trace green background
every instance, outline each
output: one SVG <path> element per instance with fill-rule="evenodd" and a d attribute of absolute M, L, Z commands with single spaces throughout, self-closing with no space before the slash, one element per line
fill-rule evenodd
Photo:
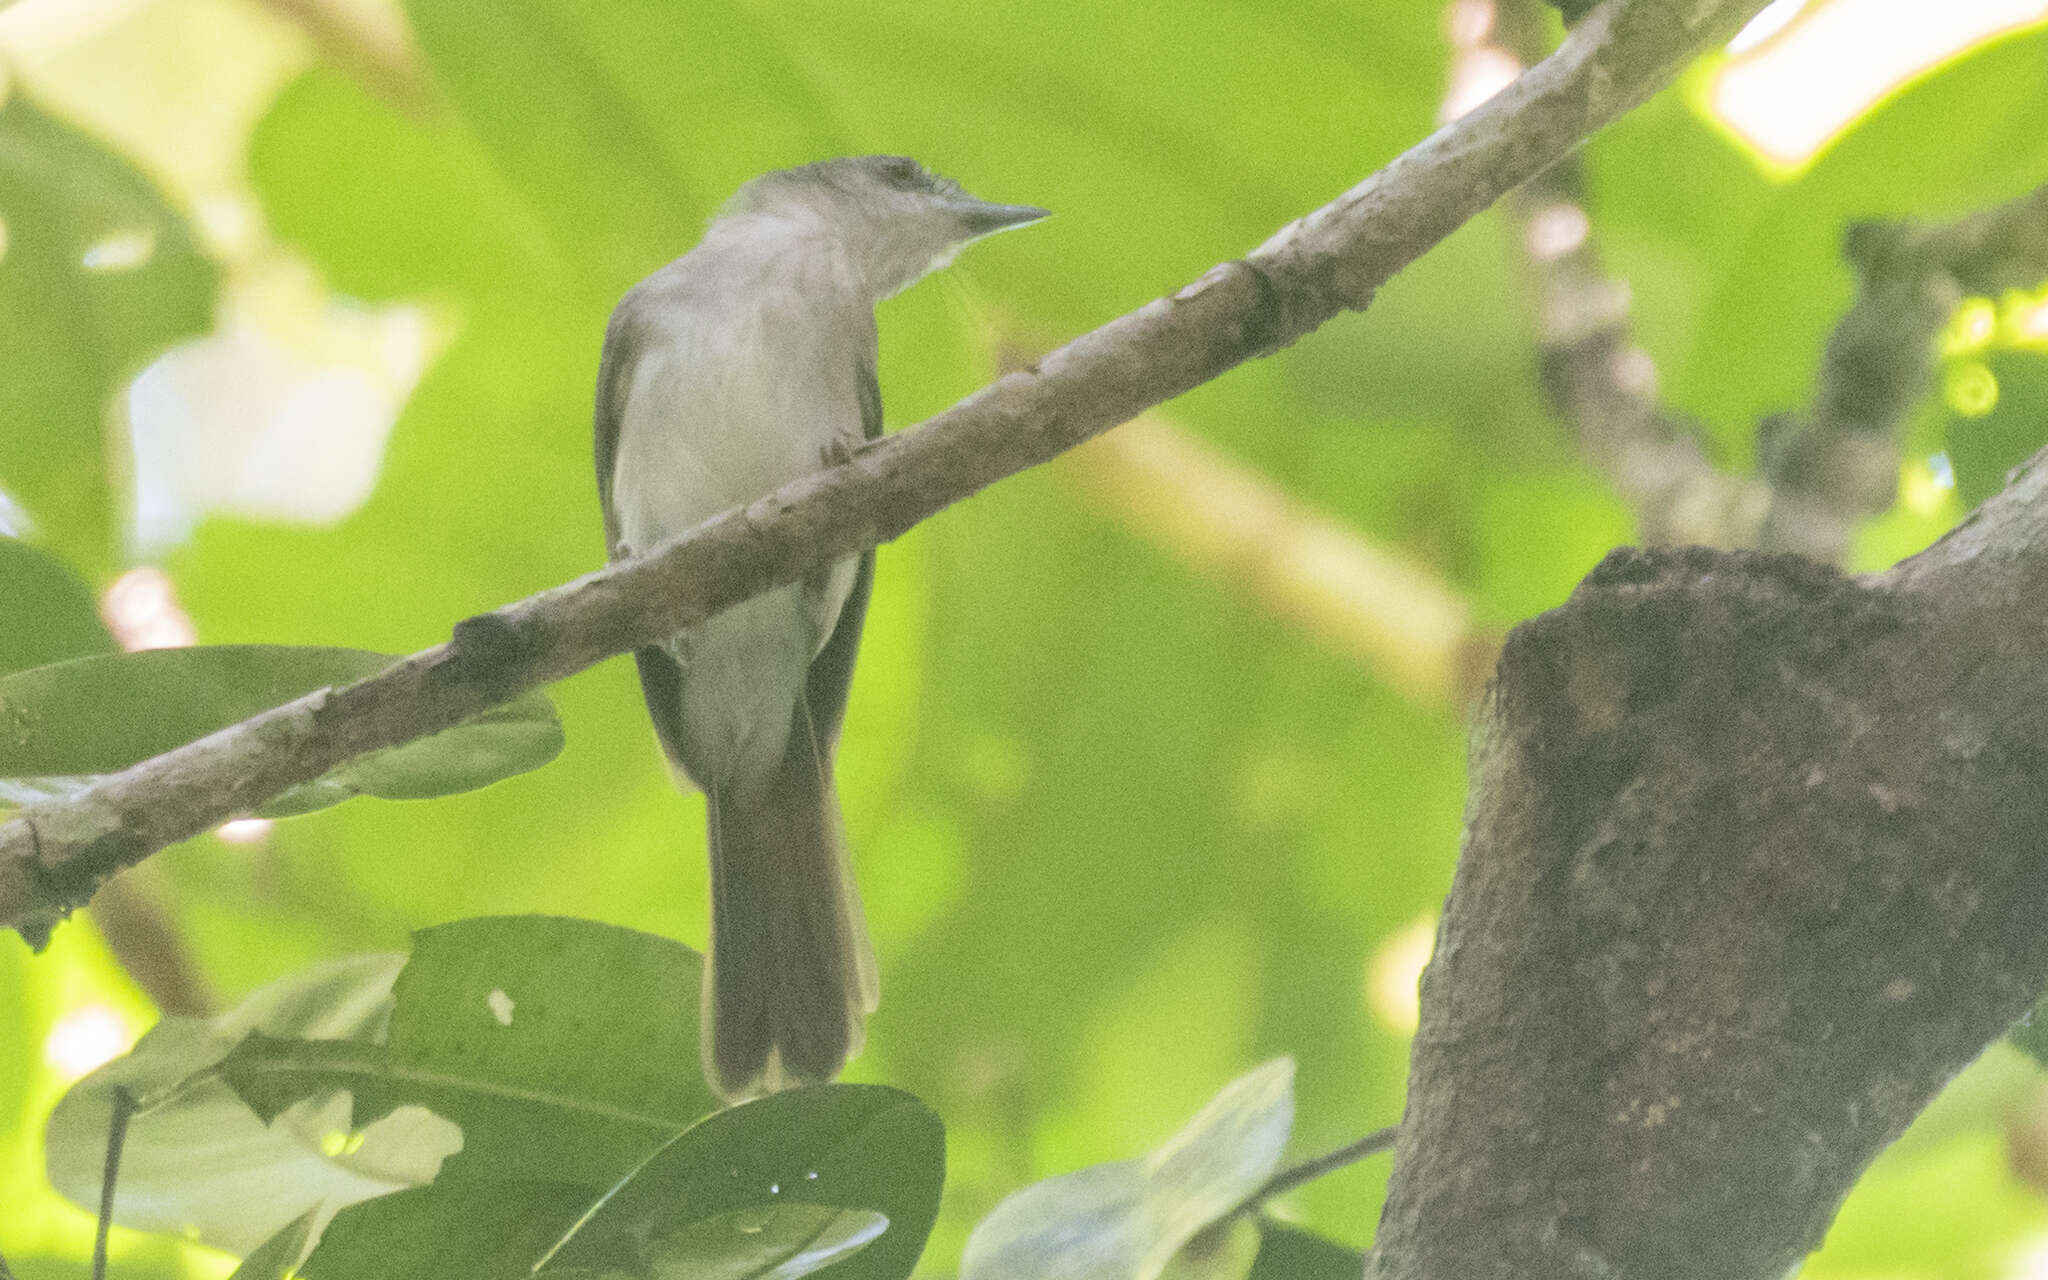
<path fill-rule="evenodd" d="M 402 411 L 369 501 L 331 527 L 217 516 L 159 557 L 203 640 L 410 651 L 443 639 L 454 621 L 593 569 L 603 556 L 588 455 L 591 390 L 606 313 L 625 287 L 685 249 L 730 190 L 757 171 L 839 153 L 906 152 L 991 199 L 1049 206 L 1052 220 L 973 248 L 956 269 L 881 308 L 882 384 L 891 429 L 920 421 L 991 378 L 999 348 L 1044 348 L 1169 292 L 1354 183 L 1433 128 L 1448 59 L 1435 4 L 1228 3 L 1140 6 L 1001 0 L 971 6 L 613 0 L 411 0 L 405 7 L 431 88 L 419 103 L 392 103 L 340 66 L 316 64 L 281 87 L 248 138 L 247 173 L 273 236 L 348 300 L 426 304 L 450 338 Z M 1465 713 L 1406 701 L 1364 668 L 1128 528 L 1060 463 L 1007 481 L 885 546 L 840 763 L 847 825 L 880 958 L 884 1000 L 848 1078 L 907 1089 L 946 1123 L 949 1184 L 924 1269 L 950 1275 L 971 1224 L 1024 1183 L 1153 1147 L 1230 1079 L 1276 1054 L 1298 1059 L 1294 1152 L 1311 1155 L 1400 1117 L 1407 1029 L 1374 1013 L 1367 980 L 1388 942 L 1439 906 L 1458 850 Z M 1496 626 L 1553 606 L 1632 524 L 1538 399 L 1525 287 L 1502 219 L 1484 215 L 1391 284 L 1373 308 L 1172 403 L 1171 419 L 1365 539 L 1427 565 Z M 2048 34 L 1993 42 L 1887 101 L 1800 174 L 1774 177 L 1699 113 L 1697 82 L 1656 98 L 1588 148 L 1594 221 L 1672 402 L 1742 466 L 1760 414 L 1804 402 L 1826 333 L 1853 295 L 1837 242 L 1851 217 L 1960 214 L 2048 178 Z M 646 725 L 629 663 L 612 661 L 554 689 L 568 744 L 553 765 L 478 792 L 423 804 L 360 800 L 280 826 L 260 849 L 203 839 L 156 858 L 147 877 L 211 985 L 229 997 L 321 957 L 405 948 L 410 930 L 467 916 L 532 912 L 592 917 L 701 944 L 706 910 L 701 801 L 673 789 Z M 47 398 L 0 400 L 0 484 L 37 518 L 38 542 L 94 588 L 124 564 L 120 433 L 97 435 L 122 377 L 172 338 L 204 329 L 215 267 L 188 246 L 182 195 L 154 196 L 140 170 L 106 199 L 165 200 L 156 278 L 136 295 L 84 296 L 65 272 L 92 200 L 79 172 L 132 162 L 83 132 L 1 167 L 0 384 L 45 365 Z M 2042 1089 L 2024 1061 L 1998 1055 L 1868 1176 L 1810 1275 L 1990 1278 L 2048 1227 L 2048 1206 L 2008 1169 Z M 39 1126 L 61 1083 L 41 1045 L 64 1012 L 96 1000 L 150 1018 L 79 922 L 42 958 L 0 946 L 0 1248 L 27 1280 L 76 1274 L 88 1222 L 41 1186 Z M 1381 1158 L 1291 1194 L 1286 1212 L 1340 1242 L 1367 1245 L 1387 1170 Z M 1859 553 L 1866 568 L 1911 552 L 1963 512 L 1954 499 L 1880 521 Z M 220 1274 L 219 1256 L 127 1236 L 120 1275 Z M 2015 375 L 1999 423 L 2043 421 L 2044 379 Z M 1968 423 L 1931 404 L 1908 453 L 1916 463 Z M 48 609 L 9 613 L 4 647 L 29 652 Z M 51 339 L 38 300 L 63 299 L 91 323 Z"/>

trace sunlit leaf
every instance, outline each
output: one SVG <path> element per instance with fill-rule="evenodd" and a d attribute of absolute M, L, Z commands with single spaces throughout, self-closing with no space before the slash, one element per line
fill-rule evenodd
<path fill-rule="evenodd" d="M 309 1211 L 349 1204 L 427 1180 L 461 1140 L 449 1126 L 417 1112 L 393 1116 L 352 1136 L 345 1107 L 309 1104 L 289 1110 L 266 1126 L 211 1070 L 243 1036 L 253 1031 L 313 1038 L 363 1037 L 376 1034 L 391 1016 L 391 989 L 404 957 L 368 956 L 331 962 L 268 985 L 217 1019 L 166 1017 L 127 1054 L 85 1077 L 58 1103 L 45 1132 L 50 1183 L 82 1206 L 97 1206 L 114 1088 L 125 1087 L 141 1104 L 129 1126 L 118 1185 L 115 1221 L 141 1230 L 183 1232 L 235 1253 L 251 1252 Z"/>
<path fill-rule="evenodd" d="M 1091 1167 L 1047 1180 L 1009 1196 L 975 1228 L 961 1266 L 964 1280 L 1155 1280 L 1188 1241 L 1245 1202 L 1277 1169 L 1292 1126 L 1294 1061 L 1284 1058 L 1269 1062 L 1226 1086 L 1183 1130 L 1144 1158 Z"/>
<path fill-rule="evenodd" d="M 206 646 L 89 657 L 21 671 L 0 679 L 0 801 L 30 802 L 70 790 L 319 688 L 345 684 L 385 668 L 394 658 L 355 650 L 274 646 Z M 546 696 L 534 693 L 488 711 L 453 729 L 355 760 L 319 780 L 281 795 L 263 811 L 272 817 L 307 812 L 359 794 L 411 800 L 473 789 L 546 764 L 563 745 L 560 725 Z"/>
<path fill-rule="evenodd" d="M 17 90 L 0 103 L 0 220 L 7 238 L 0 259 L 0 347 L 6 354 L 7 374 L 0 378 L 0 488 L 26 507 L 40 536 L 72 562 L 97 571 L 112 562 L 115 506 L 107 425 L 124 380 L 170 343 L 209 325 L 216 281 L 214 267 L 201 255 L 184 220 L 135 167 L 103 145 L 41 110 Z"/>
<path fill-rule="evenodd" d="M 315 1211 L 310 1211 L 293 1221 L 247 1255 L 228 1280 L 290 1280 L 310 1243 L 313 1231 Z"/>

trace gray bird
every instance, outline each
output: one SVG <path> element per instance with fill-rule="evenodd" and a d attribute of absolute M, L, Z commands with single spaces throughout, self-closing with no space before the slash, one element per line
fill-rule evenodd
<path fill-rule="evenodd" d="M 632 556 L 823 467 L 882 431 L 874 305 L 948 263 L 967 242 L 1047 216 L 1041 208 L 986 203 L 902 156 L 835 159 L 766 174 L 741 187 L 692 250 L 631 289 L 610 317 L 595 396 L 595 465 L 610 557 Z M 755 597 L 635 655 L 647 706 L 668 761 L 707 795 L 713 938 L 704 991 L 706 1077 L 728 1100 L 833 1077 L 861 1044 L 863 1015 L 877 1004 L 876 966 L 845 855 L 832 767 L 873 572 L 872 550 Z"/>

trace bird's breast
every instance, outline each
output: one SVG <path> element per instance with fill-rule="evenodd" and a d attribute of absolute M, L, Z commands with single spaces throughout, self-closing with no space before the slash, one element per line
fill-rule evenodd
<path fill-rule="evenodd" d="M 621 414 L 613 492 L 622 540 L 638 551 L 723 512 L 746 504 L 825 466 L 836 450 L 858 444 L 862 437 L 855 377 L 856 354 L 840 336 L 795 300 L 788 306 L 750 306 L 722 316 L 686 313 L 663 318 L 656 340 L 638 353 Z"/>

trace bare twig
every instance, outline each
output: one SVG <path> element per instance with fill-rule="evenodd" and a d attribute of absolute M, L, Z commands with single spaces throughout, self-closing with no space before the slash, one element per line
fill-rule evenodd
<path fill-rule="evenodd" d="M 1320 1156 L 1308 1159 L 1278 1171 L 1246 1201 L 1240 1212 L 1254 1211 L 1278 1196 L 1376 1154 L 1391 1150 L 1399 1137 L 1399 1126 L 1389 1126 L 1372 1132 L 1349 1144 Z"/>
<path fill-rule="evenodd" d="M 36 857 L 23 819 L 0 825 L 0 920 L 36 938 L 110 873 L 239 814 L 358 755 L 435 733 L 515 695 L 664 636 L 767 588 L 887 539 L 999 479 L 1045 461 L 1160 402 L 1297 339 L 1341 311 L 1366 307 L 1380 284 L 1471 217 L 1662 86 L 1696 52 L 1731 34 L 1764 0 L 1613 0 L 1583 20 L 1553 55 L 1477 110 L 1442 129 L 1355 188 L 1283 229 L 1243 259 L 1216 266 L 1189 286 L 1076 339 L 1030 369 L 1007 375 L 924 425 L 870 445 L 848 462 L 796 483 L 653 552 L 460 624 L 449 642 L 404 659 L 382 674 L 341 689 L 320 691 L 112 776 L 66 801 L 37 808 L 43 851 Z"/>
<path fill-rule="evenodd" d="M 112 1107 L 101 1186 L 101 1198 L 95 1236 L 92 1269 L 92 1280 L 106 1280 L 109 1236 L 113 1217 L 116 1184 L 129 1121 L 137 1106 L 137 1099 L 125 1086 L 115 1085 L 112 1091 Z"/>
<path fill-rule="evenodd" d="M 1793 551 L 1833 564 L 1846 559 L 1858 527 L 1890 506 L 1896 492 L 1901 429 L 1932 381 L 1935 338 L 1962 296 L 2034 285 L 2048 272 L 2048 186 L 1996 208 L 1941 225 L 1875 221 L 1852 226 L 1844 250 L 1862 278 L 1859 299 L 1839 320 L 1825 349 L 1812 406 L 1802 415 L 1776 414 L 1759 427 L 1761 476 L 1744 478 L 1716 466 L 1702 447 L 1703 431 L 1658 399 L 1655 364 L 1630 336 L 1628 286 L 1602 269 L 1580 156 L 1573 153 L 1518 189 L 1507 203 L 1532 288 L 1543 389 L 1555 412 L 1577 433 L 1583 454 L 1608 474 L 1621 498 L 1633 508 L 1645 541 Z M 1505 57 L 1527 61 L 1541 55 L 1547 39 L 1536 0 L 1500 0 L 1495 27 L 1476 35 Z"/>
<path fill-rule="evenodd" d="M 399 7 L 338 0 L 255 0 L 306 31 L 324 59 L 400 109 L 416 113 L 423 109 L 430 97 L 428 80 Z"/>
<path fill-rule="evenodd" d="M 1765 421 L 1759 432 L 1759 461 L 1775 497 L 1756 544 L 1836 562 L 1845 557 L 1857 525 L 1889 508 L 1896 494 L 1900 441 L 1908 416 L 1928 391 L 1935 369 L 1937 336 L 1963 297 L 2037 284 L 2048 271 L 2048 185 L 2001 205 L 1948 223 L 1868 222 L 1851 226 L 1843 252 L 1859 271 L 1859 296 L 1831 333 L 1817 377 L 1813 404 L 1801 418 L 1781 415 Z"/>
<path fill-rule="evenodd" d="M 1188 1241 L 1183 1250 L 1184 1256 L 1201 1257 L 1219 1250 L 1240 1220 L 1257 1213 L 1270 1201 L 1287 1192 L 1373 1155 L 1393 1149 L 1399 1135 L 1398 1125 L 1371 1132 L 1346 1146 L 1277 1171 L 1236 1206 L 1210 1223 Z"/>
<path fill-rule="evenodd" d="M 1604 269 L 1586 191 L 1583 159 L 1573 152 L 1517 190 L 1504 204 L 1533 299 L 1541 386 L 1554 413 L 1576 433 L 1582 455 L 1607 474 L 1621 499 L 1630 506 L 1645 542 L 1739 546 L 1753 543 L 1771 499 L 1764 485 L 1725 473 L 1705 454 L 1700 428 L 1671 410 L 1658 398 L 1656 365 L 1631 336 L 1629 287 Z M 1499 0 L 1492 29 L 1471 34 L 1503 57 L 1526 63 L 1542 56 L 1550 43 L 1543 7 L 1534 0 Z"/>

